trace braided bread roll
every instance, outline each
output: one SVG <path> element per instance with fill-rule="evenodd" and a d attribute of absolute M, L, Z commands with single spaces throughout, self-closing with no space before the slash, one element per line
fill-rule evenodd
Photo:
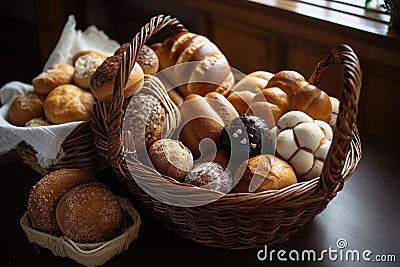
<path fill-rule="evenodd" d="M 193 62 L 193 65 L 187 65 L 183 68 L 177 67 L 170 73 L 168 78 L 176 81 L 172 84 L 184 84 L 178 87 L 179 92 L 185 97 L 191 94 L 197 94 L 203 96 L 210 92 L 214 91 L 222 94 L 226 96 L 229 92 L 229 90 L 234 84 L 234 78 L 228 62 L 226 58 L 216 45 L 211 42 L 210 40 L 203 36 L 188 32 L 182 32 L 166 39 L 156 51 L 160 62 L 160 69 L 165 69 L 175 65 L 189 62 Z"/>
<path fill-rule="evenodd" d="M 296 110 L 304 112 L 315 120 L 321 120 L 329 123 L 331 118 L 332 108 L 329 96 L 324 92 L 315 86 L 308 83 L 300 73 L 293 71 L 286 70 L 276 73 L 269 81 L 265 88 L 253 98 L 246 113 L 264 114 L 268 114 L 272 113 L 275 123 L 276 124 L 281 116 L 287 112 Z"/>

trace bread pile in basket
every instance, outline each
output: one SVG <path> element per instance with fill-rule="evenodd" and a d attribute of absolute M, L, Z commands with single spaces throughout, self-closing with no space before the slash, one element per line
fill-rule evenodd
<path fill-rule="evenodd" d="M 114 70 L 115 78 L 112 90 L 106 89 L 106 99 L 99 98 L 93 109 L 92 129 L 97 147 L 113 168 L 120 180 L 139 204 L 164 226 L 187 238 L 209 246 L 228 248 L 254 248 L 285 241 L 326 207 L 354 171 L 361 157 L 361 149 L 356 124 L 356 117 L 362 77 L 357 56 L 348 45 L 338 45 L 317 66 L 308 82 L 298 72 L 286 70 L 271 73 L 264 70 L 239 76 L 229 65 L 229 59 L 206 37 L 190 32 L 176 19 L 159 14 L 143 26 L 119 56 L 119 67 Z M 161 43 L 148 44 L 158 56 L 159 68 L 156 74 L 145 76 L 143 86 L 131 94 L 125 92 L 135 68 L 139 52 L 154 34 L 166 27 L 173 33 Z M 342 66 L 344 82 L 340 101 L 327 95 L 319 87 L 330 67 L 337 63 Z M 100 66 L 93 76 L 101 79 L 100 71 L 105 69 Z"/>
<path fill-rule="evenodd" d="M 137 152 L 142 155 L 141 163 L 153 168 L 162 175 L 168 176 L 180 182 L 225 193 L 244 192 L 257 192 L 267 190 L 278 190 L 303 180 L 309 180 L 320 176 L 332 139 L 336 121 L 332 114 L 338 113 L 338 101 L 334 101 L 322 90 L 306 81 L 304 77 L 296 71 L 284 70 L 275 74 L 262 70 L 240 76 L 231 69 L 228 60 L 215 44 L 204 36 L 186 31 L 181 31 L 159 43 L 144 47 L 154 59 L 154 69 L 145 76 L 141 66 L 136 61 L 127 78 L 126 85 L 122 84 L 124 101 L 130 103 L 126 106 L 122 125 L 123 145 L 133 144 Z M 93 75 L 90 83 L 92 91 L 99 102 L 108 103 L 112 101 L 115 80 L 123 57 L 131 47 L 126 43 L 102 63 Z M 171 121 L 177 122 L 171 130 Z"/>

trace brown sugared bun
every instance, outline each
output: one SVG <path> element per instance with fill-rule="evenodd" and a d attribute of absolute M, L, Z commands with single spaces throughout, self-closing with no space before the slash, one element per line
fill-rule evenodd
<path fill-rule="evenodd" d="M 94 177 L 88 173 L 79 169 L 61 169 L 48 174 L 38 181 L 31 191 L 28 200 L 28 214 L 31 222 L 34 229 L 45 232 L 52 233 L 56 233 L 60 231 L 56 221 L 55 213 L 57 204 L 61 197 L 68 191 L 81 184 L 94 181 Z"/>
<path fill-rule="evenodd" d="M 281 159 L 272 155 L 264 154 L 250 158 L 248 161 L 244 161 L 239 167 L 234 176 L 234 181 L 238 181 L 235 187 L 235 191 L 238 193 L 259 192 L 270 190 L 278 190 L 296 183 L 297 179 L 292 167 L 288 163 Z"/>
<path fill-rule="evenodd" d="M 8 121 L 12 124 L 18 126 L 25 126 L 26 122 L 33 118 L 44 116 L 44 110 L 43 103 L 44 97 L 37 94 L 33 92 L 27 92 L 29 93 L 22 94 L 17 96 L 12 103 L 8 112 Z"/>
<path fill-rule="evenodd" d="M 44 102 L 44 106 L 45 114 L 47 118 L 51 123 L 56 124 L 60 124 L 75 121 L 85 121 L 91 118 L 92 115 L 93 105 L 95 103 L 95 99 L 91 93 L 74 85 L 68 84 L 59 86 L 52 91 L 46 98 Z"/>
<path fill-rule="evenodd" d="M 146 74 L 153 75 L 157 73 L 159 66 L 159 61 L 158 57 L 154 51 L 153 49 L 146 45 L 143 45 L 143 46 L 138 55 L 136 61 L 141 67 L 145 75 Z M 114 55 L 119 56 L 123 56 L 123 53 L 129 48 L 130 44 L 128 43 L 123 43 L 120 47 L 120 48 L 115 51 Z"/>
<path fill-rule="evenodd" d="M 66 236 L 76 242 L 83 243 L 93 243 L 102 242 L 110 240 L 119 234 L 121 229 L 123 215 L 122 210 L 116 198 L 110 190 L 104 184 L 97 182 L 91 182 L 75 187 L 64 195 L 57 204 L 56 211 L 56 219 L 61 232 Z"/>
<path fill-rule="evenodd" d="M 73 78 L 74 70 L 74 66 L 67 64 L 56 64 L 40 74 L 32 80 L 32 84 L 35 92 L 42 95 L 46 95 L 50 93 L 53 89 L 60 85 L 71 83 Z"/>
<path fill-rule="evenodd" d="M 115 80 L 122 57 L 114 55 L 115 56 L 108 57 L 97 69 L 91 77 L 90 86 L 93 94 L 99 101 L 104 102 L 110 102 L 114 91 L 114 84 Z M 124 90 L 124 97 L 128 97 L 132 95 L 143 85 L 144 81 L 144 74 L 142 69 L 138 63 L 136 62 L 132 70 L 127 82 L 126 86 Z"/>

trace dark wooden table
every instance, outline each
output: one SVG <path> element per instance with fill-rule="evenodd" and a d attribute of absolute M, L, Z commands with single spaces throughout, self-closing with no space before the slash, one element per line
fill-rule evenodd
<path fill-rule="evenodd" d="M 262 248 L 251 250 L 227 250 L 207 247 L 182 238 L 159 225 L 146 215 L 142 213 L 142 223 L 138 237 L 130 246 L 128 250 L 119 254 L 105 264 L 105 266 L 287 266 L 291 265 L 312 266 L 400 266 L 400 218 L 399 214 L 400 184 L 398 147 L 372 138 L 363 137 L 363 158 L 357 170 L 346 183 L 344 188 L 326 209 L 288 241 L 282 244 L 268 247 L 268 251 L 285 249 L 287 262 L 279 261 L 275 252 L 273 263 L 269 260 L 261 261 L 257 258 L 257 254 Z M 25 211 L 29 190 L 41 177 L 21 162 L 15 150 L 7 154 L 0 156 L 0 163 L 2 187 L 1 194 L 1 211 L 2 247 L 2 266 L 80 266 L 76 262 L 67 258 L 57 257 L 46 249 L 30 244 L 18 222 Z M 325 256 L 325 260 L 318 262 L 294 262 L 289 260 L 288 255 L 292 249 L 301 253 L 306 250 L 315 250 L 318 256 L 323 250 L 338 250 L 337 243 L 338 239 L 346 239 L 347 247 L 342 251 L 357 250 L 362 258 L 362 251 L 370 250 L 369 258 L 374 259 L 376 255 L 395 255 L 396 263 L 365 262 L 361 257 L 360 262 L 330 260 L 328 252 Z"/>

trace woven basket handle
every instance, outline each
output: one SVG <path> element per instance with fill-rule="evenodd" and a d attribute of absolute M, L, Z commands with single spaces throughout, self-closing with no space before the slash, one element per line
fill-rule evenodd
<path fill-rule="evenodd" d="M 356 122 L 358 111 L 358 104 L 360 95 L 362 80 L 362 74 L 358 58 L 350 46 L 346 45 L 339 45 L 333 49 L 329 55 L 317 65 L 312 75 L 309 80 L 310 83 L 318 87 L 323 81 L 326 73 L 335 63 L 339 63 L 342 69 L 343 77 L 343 84 L 341 93 L 340 106 L 332 143 L 323 168 L 320 181 L 320 189 L 324 190 L 329 199 L 342 189 L 344 181 L 342 172 L 347 155 L 350 150 L 350 143 L 353 137 L 354 131 L 357 131 L 356 126 Z"/>
<path fill-rule="evenodd" d="M 173 33 L 186 32 L 187 30 L 178 19 L 163 15 L 159 15 L 150 19 L 150 22 L 143 26 L 140 31 L 135 36 L 132 40 L 128 49 L 123 55 L 115 81 L 114 86 L 114 90 L 111 102 L 107 103 L 97 103 L 94 107 L 94 116 L 92 124 L 92 128 L 95 133 L 95 141 L 96 145 L 99 149 L 100 154 L 106 157 L 111 164 L 116 168 L 122 168 L 121 165 L 123 158 L 122 140 L 121 140 L 123 117 L 123 109 L 124 101 L 123 92 L 131 72 L 135 64 L 137 57 L 143 46 L 149 39 L 152 36 L 163 28 L 167 28 Z"/>

